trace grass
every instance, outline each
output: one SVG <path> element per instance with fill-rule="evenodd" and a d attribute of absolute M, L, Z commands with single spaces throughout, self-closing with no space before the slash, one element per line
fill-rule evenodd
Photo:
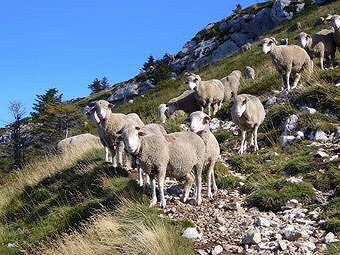
<path fill-rule="evenodd" d="M 257 207 L 261 210 L 269 211 L 279 211 L 281 207 L 290 199 L 296 199 L 302 202 L 307 199 L 312 198 L 315 194 L 312 185 L 308 183 L 296 184 L 292 184 L 285 181 L 281 179 L 282 180 L 276 180 L 272 182 L 267 183 L 261 187 L 251 195 L 249 202 L 253 205 Z"/>

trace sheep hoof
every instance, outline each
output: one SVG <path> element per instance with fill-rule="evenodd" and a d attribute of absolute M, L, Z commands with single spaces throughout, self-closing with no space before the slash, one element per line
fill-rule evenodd
<path fill-rule="evenodd" d="M 201 199 L 200 199 L 196 201 L 196 205 L 199 206 L 201 205 L 202 201 Z"/>
<path fill-rule="evenodd" d="M 152 200 L 149 206 L 149 207 L 153 207 L 157 204 L 157 200 Z"/>
<path fill-rule="evenodd" d="M 160 201 L 160 207 L 164 209 L 166 206 L 166 201 L 162 201 L 161 203 Z"/>
<path fill-rule="evenodd" d="M 213 195 L 210 191 L 208 194 L 208 198 L 211 199 L 213 198 Z"/>

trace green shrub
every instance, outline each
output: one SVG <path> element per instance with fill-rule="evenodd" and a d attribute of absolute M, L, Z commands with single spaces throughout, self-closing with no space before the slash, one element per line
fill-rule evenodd
<path fill-rule="evenodd" d="M 223 189 L 234 189 L 240 186 L 239 183 L 242 180 L 239 177 L 235 176 L 224 176 L 222 177 L 217 179 L 217 184 L 218 188 Z"/>
<path fill-rule="evenodd" d="M 259 187 L 250 198 L 250 203 L 255 206 L 262 210 L 268 211 L 269 210 L 274 211 L 278 211 L 288 200 L 292 199 L 296 199 L 300 201 L 313 197 L 315 194 L 312 185 L 308 183 L 294 184 L 289 183 L 285 181 L 279 181 Z"/>
<path fill-rule="evenodd" d="M 306 160 L 306 157 L 296 157 L 298 158 L 293 158 L 289 160 L 283 170 L 288 174 L 291 175 L 305 174 L 311 172 L 313 168 L 310 162 Z"/>

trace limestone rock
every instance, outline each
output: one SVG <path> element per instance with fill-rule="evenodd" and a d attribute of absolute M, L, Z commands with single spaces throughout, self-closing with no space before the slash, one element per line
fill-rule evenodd
<path fill-rule="evenodd" d="M 261 233 L 258 231 L 251 231 L 247 233 L 246 234 L 243 239 L 242 242 L 244 244 L 257 244 L 261 242 Z"/>
<path fill-rule="evenodd" d="M 201 235 L 196 228 L 192 227 L 190 227 L 186 229 L 185 230 L 182 235 L 182 236 L 191 240 L 197 240 L 201 239 Z"/>

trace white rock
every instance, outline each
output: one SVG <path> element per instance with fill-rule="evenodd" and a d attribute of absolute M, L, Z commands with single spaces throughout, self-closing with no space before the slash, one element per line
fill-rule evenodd
<path fill-rule="evenodd" d="M 230 121 L 226 121 L 222 126 L 223 129 L 227 130 L 231 129 L 234 125 L 234 122 Z"/>
<path fill-rule="evenodd" d="M 317 130 L 314 135 L 314 140 L 317 141 L 327 141 L 328 139 L 327 134 L 321 130 Z"/>
<path fill-rule="evenodd" d="M 18 246 L 14 243 L 8 243 L 7 246 L 7 248 L 12 249 L 17 247 Z"/>
<path fill-rule="evenodd" d="M 304 112 L 308 113 L 312 115 L 316 113 L 316 109 L 310 107 L 304 106 L 303 106 L 299 109 L 303 112 Z"/>
<path fill-rule="evenodd" d="M 324 242 L 327 244 L 339 241 L 339 240 L 335 238 L 335 235 L 331 232 L 329 232 L 324 238 Z"/>
<path fill-rule="evenodd" d="M 131 105 L 134 101 L 135 100 L 131 99 L 127 101 L 129 102 L 127 103 L 131 103 Z"/>
<path fill-rule="evenodd" d="M 301 178 L 295 177 L 291 177 L 286 180 L 286 181 L 293 184 L 298 184 L 303 182 L 302 177 Z"/>
<path fill-rule="evenodd" d="M 263 217 L 258 217 L 257 219 L 256 217 L 255 224 L 258 226 L 269 227 L 271 225 L 269 220 Z"/>
<path fill-rule="evenodd" d="M 285 250 L 287 250 L 287 246 L 286 241 L 282 240 L 281 240 L 278 242 L 280 249 L 284 251 Z"/>
<path fill-rule="evenodd" d="M 296 138 L 300 140 L 303 140 L 304 138 L 304 133 L 301 131 L 297 131 L 296 134 Z"/>
<path fill-rule="evenodd" d="M 261 233 L 258 231 L 249 231 L 244 237 L 242 241 L 243 244 L 257 244 L 261 242 Z"/>
<path fill-rule="evenodd" d="M 294 143 L 295 139 L 296 139 L 295 136 L 289 135 L 281 135 L 280 138 L 280 142 L 283 147 L 286 147 Z"/>
<path fill-rule="evenodd" d="M 290 132 L 296 130 L 298 126 L 298 122 L 299 118 L 296 114 L 292 114 L 294 115 L 291 115 L 286 119 L 285 126 L 284 128 L 286 132 Z"/>
<path fill-rule="evenodd" d="M 213 255 L 217 255 L 223 252 L 223 247 L 220 245 L 218 245 L 213 248 L 215 249 L 213 249 L 211 254 Z"/>
<path fill-rule="evenodd" d="M 182 236 L 191 240 L 199 240 L 201 239 L 201 235 L 195 227 L 191 227 L 187 228 L 183 233 Z"/>
<path fill-rule="evenodd" d="M 220 120 L 218 118 L 215 118 L 211 119 L 211 120 L 209 124 L 210 129 L 215 130 L 213 129 L 218 129 L 220 126 Z"/>
<path fill-rule="evenodd" d="M 318 156 L 322 158 L 325 158 L 330 156 L 325 152 L 321 150 L 320 150 L 316 152 L 316 156 Z"/>
<path fill-rule="evenodd" d="M 287 202 L 285 206 L 288 208 L 296 208 L 300 205 L 299 204 L 298 200 L 294 199 L 292 199 L 288 201 Z"/>
<path fill-rule="evenodd" d="M 312 242 L 307 241 L 303 243 L 302 246 L 304 248 L 306 249 L 304 250 L 311 251 L 312 251 L 316 249 L 316 245 Z"/>
<path fill-rule="evenodd" d="M 268 107 L 275 104 L 276 102 L 277 104 L 277 99 L 275 96 L 270 98 L 266 101 L 265 106 L 267 106 Z"/>
<path fill-rule="evenodd" d="M 298 240 L 301 236 L 302 238 L 302 236 L 301 232 L 297 231 L 294 227 L 295 226 L 289 225 L 283 230 L 284 237 L 288 240 L 290 241 L 294 241 Z"/>

